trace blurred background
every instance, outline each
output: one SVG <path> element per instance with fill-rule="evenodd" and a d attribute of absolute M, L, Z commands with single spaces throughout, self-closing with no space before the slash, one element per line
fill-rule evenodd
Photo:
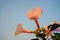
<path fill-rule="evenodd" d="M 33 20 L 29 20 L 26 15 L 26 13 L 27 13 L 29 9 L 31 9 L 35 7 L 41 7 L 43 12 L 38 21 L 39 21 L 39 25 L 42 27 L 45 25 L 50 23 L 54 20 L 57 20 L 55 21 L 60 22 L 60 0 L 0 0 L 0 40 L 29 40 L 33 38 L 34 38 L 36 37 L 32 34 L 30 34 L 24 33 L 26 34 L 22 33 L 24 34 L 19 34 L 19 35 L 15 37 L 14 34 L 15 31 L 18 23 L 21 23 L 24 29 L 31 30 L 33 31 L 36 27 L 34 21 Z"/>

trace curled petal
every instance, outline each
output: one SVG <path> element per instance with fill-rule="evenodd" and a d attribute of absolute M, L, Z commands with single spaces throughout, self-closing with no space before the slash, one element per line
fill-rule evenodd
<path fill-rule="evenodd" d="M 58 22 L 55 20 L 53 20 L 51 24 L 59 24 L 60 26 L 60 22 Z"/>

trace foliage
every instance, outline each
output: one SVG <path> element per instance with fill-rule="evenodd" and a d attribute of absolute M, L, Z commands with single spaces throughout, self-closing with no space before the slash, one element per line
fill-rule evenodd
<path fill-rule="evenodd" d="M 60 33 L 54 33 L 54 37 L 53 35 L 52 38 L 54 40 L 60 40 Z"/>

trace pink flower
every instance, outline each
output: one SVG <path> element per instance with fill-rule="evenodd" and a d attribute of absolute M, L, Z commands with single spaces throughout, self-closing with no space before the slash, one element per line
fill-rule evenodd
<path fill-rule="evenodd" d="M 30 19 L 38 19 L 39 17 L 42 13 L 42 9 L 38 7 L 31 9 L 27 12 L 27 17 Z"/>
<path fill-rule="evenodd" d="M 24 27 L 23 29 L 21 24 L 18 24 L 16 29 L 15 36 L 22 33 L 32 33 L 32 31 L 30 30 L 25 30 Z"/>

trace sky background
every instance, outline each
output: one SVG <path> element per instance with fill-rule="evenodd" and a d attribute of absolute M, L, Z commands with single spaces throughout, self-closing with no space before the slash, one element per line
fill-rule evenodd
<path fill-rule="evenodd" d="M 14 37 L 14 33 L 16 29 L 18 23 L 21 23 L 23 27 L 24 28 L 28 30 L 34 30 L 36 27 L 34 21 L 28 19 L 26 15 L 26 13 L 27 13 L 29 9 L 31 9 L 35 7 L 41 7 L 43 12 L 38 21 L 39 21 L 40 26 L 43 27 L 45 25 L 50 23 L 54 20 L 57 20 L 55 21 L 60 22 L 60 0 L 0 0 L 0 40 L 29 40 L 33 38 L 35 38 L 33 34 L 26 34 L 22 33 L 24 34 L 19 34 L 18 36 Z"/>

